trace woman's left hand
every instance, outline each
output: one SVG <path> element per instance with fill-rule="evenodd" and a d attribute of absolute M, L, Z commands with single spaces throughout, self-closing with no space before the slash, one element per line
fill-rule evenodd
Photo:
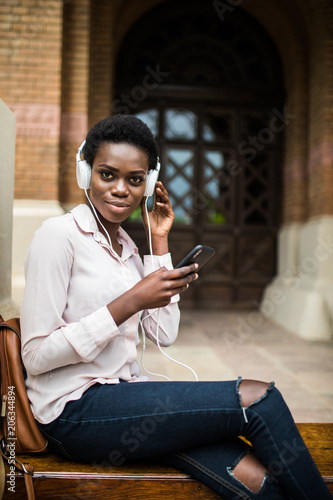
<path fill-rule="evenodd" d="M 167 240 L 168 234 L 172 226 L 175 217 L 167 191 L 161 181 L 157 181 L 155 191 L 154 205 L 153 206 L 152 211 L 148 212 L 152 239 L 153 244 L 158 241 Z M 141 212 L 144 226 L 147 234 L 148 234 L 148 227 L 147 216 L 145 208 L 145 196 L 141 203 Z"/>

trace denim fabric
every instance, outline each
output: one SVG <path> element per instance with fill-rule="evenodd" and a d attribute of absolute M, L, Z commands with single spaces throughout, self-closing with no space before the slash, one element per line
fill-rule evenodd
<path fill-rule="evenodd" d="M 49 440 L 49 446 L 55 453 L 62 454 L 73 460 L 95 464 L 108 463 L 113 466 L 119 466 L 127 460 L 150 457 L 185 471 L 211 488 L 226 499 L 290 500 L 330 500 L 330 495 L 299 433 L 288 408 L 278 390 L 272 384 L 264 396 L 245 409 L 240 405 L 239 380 L 222 382 L 152 382 L 130 383 L 124 382 L 114 385 L 104 385 L 96 384 L 88 389 L 79 400 L 68 402 L 61 416 L 47 425 L 38 424 Z M 269 471 L 258 493 L 252 492 L 234 476 L 233 469 L 250 448 L 239 436 L 243 436 L 250 441 L 256 454 Z"/>

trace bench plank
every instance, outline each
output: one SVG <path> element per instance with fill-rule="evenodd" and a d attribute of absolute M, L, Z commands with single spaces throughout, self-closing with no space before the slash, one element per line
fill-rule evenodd
<path fill-rule="evenodd" d="M 59 499 L 63 500 L 86 499 L 109 499 L 112 491 L 112 500 L 123 500 L 127 498 L 134 498 L 138 500 L 154 500 L 158 498 L 162 500 L 192 500 L 221 500 L 221 497 L 199 482 L 177 470 L 150 462 L 134 462 L 118 467 L 82 464 L 71 462 L 51 454 L 31 456 L 23 455 L 17 458 L 32 463 L 35 469 L 34 478 L 36 500 L 50 500 Z M 333 494 L 333 424 L 298 424 L 299 429 L 329 489 Z M 25 488 L 22 474 L 18 472 L 16 476 L 15 491 L 17 498 L 25 498 Z M 13 494 L 9 491 L 6 483 L 5 489 L 4 500 L 13 498 Z"/>
<path fill-rule="evenodd" d="M 54 455 L 46 455 L 42 457 L 21 456 L 22 461 L 26 460 L 33 464 L 35 469 L 34 478 L 35 491 L 37 500 L 52 500 L 61 498 L 61 500 L 72 500 L 81 498 L 88 499 L 109 500 L 112 491 L 112 500 L 123 500 L 129 498 L 134 498 L 138 500 L 155 500 L 159 497 L 163 500 L 188 500 L 192 499 L 205 500 L 218 500 L 222 499 L 208 488 L 180 471 L 148 462 L 142 462 L 115 468 L 108 466 L 92 466 L 67 462 Z M 16 479 L 15 492 L 18 498 L 25 498 L 25 488 L 21 472 Z M 3 500 L 12 498 L 10 492 L 5 493 Z"/>
<path fill-rule="evenodd" d="M 304 424 L 296 424 L 321 474 L 325 478 L 325 482 L 331 484 L 331 490 L 333 493 L 333 424 L 329 423 L 317 424 L 302 423 Z"/>

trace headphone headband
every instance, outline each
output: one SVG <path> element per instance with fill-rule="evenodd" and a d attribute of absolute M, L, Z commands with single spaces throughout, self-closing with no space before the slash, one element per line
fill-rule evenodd
<path fill-rule="evenodd" d="M 76 176 L 78 185 L 82 189 L 89 189 L 91 182 L 91 167 L 86 161 L 81 159 L 82 152 L 85 144 L 87 140 L 84 140 L 78 149 L 76 156 Z M 157 158 L 157 163 L 156 168 L 148 171 L 146 182 L 146 187 L 145 191 L 144 196 L 148 197 L 154 195 L 155 185 L 159 175 L 160 169 L 160 165 L 159 158 Z"/>
<path fill-rule="evenodd" d="M 78 149 L 78 154 L 79 154 L 81 155 L 85 144 L 86 142 L 86 140 L 84 140 Z"/>

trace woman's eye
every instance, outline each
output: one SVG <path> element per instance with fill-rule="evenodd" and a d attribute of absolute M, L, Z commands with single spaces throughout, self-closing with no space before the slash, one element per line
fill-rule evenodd
<path fill-rule="evenodd" d="M 142 177 L 132 177 L 131 180 L 133 184 L 139 184 L 143 182 L 144 180 L 144 178 Z"/>
<path fill-rule="evenodd" d="M 109 171 L 103 171 L 102 173 L 101 171 L 101 176 L 106 179 L 112 179 L 113 177 L 112 173 Z"/>

